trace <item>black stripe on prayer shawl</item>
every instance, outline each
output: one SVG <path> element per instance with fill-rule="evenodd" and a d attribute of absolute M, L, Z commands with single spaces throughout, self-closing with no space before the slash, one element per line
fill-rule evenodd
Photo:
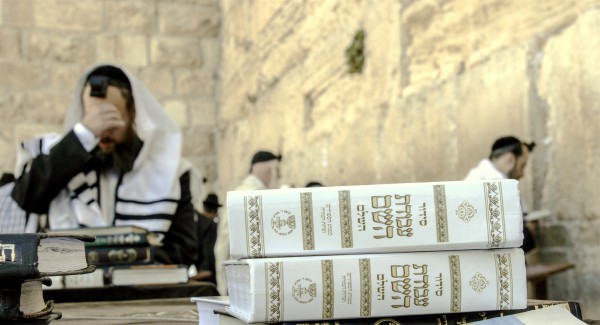
<path fill-rule="evenodd" d="M 96 200 L 92 198 L 93 199 L 90 199 L 87 203 L 86 201 L 86 205 L 90 206 L 92 203 L 96 202 Z"/>
<path fill-rule="evenodd" d="M 81 193 L 88 189 L 92 189 L 98 187 L 98 182 L 96 182 L 90 185 L 89 184 L 84 182 L 77 188 L 71 192 L 71 199 L 78 197 Z"/>
<path fill-rule="evenodd" d="M 116 213 L 115 215 L 115 219 L 124 220 L 150 220 L 154 219 L 165 220 L 173 220 L 174 216 L 174 215 L 166 214 L 162 214 L 140 215 L 125 215 Z"/>
<path fill-rule="evenodd" d="M 117 198 L 117 202 L 130 203 L 138 204 L 143 205 L 147 205 L 163 202 L 179 203 L 177 202 L 180 202 L 176 199 L 163 199 L 152 201 L 146 201 L 132 200 Z"/>

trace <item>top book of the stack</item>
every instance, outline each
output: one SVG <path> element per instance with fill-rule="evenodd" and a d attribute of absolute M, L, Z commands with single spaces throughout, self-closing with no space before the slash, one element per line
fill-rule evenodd
<path fill-rule="evenodd" d="M 504 248 L 521 247 L 523 239 L 523 219 L 517 180 L 496 180 L 492 181 L 463 181 L 349 186 L 227 192 L 227 202 L 230 237 L 244 239 L 231 241 L 231 258 L 254 258 L 288 256 L 348 254 Z"/>

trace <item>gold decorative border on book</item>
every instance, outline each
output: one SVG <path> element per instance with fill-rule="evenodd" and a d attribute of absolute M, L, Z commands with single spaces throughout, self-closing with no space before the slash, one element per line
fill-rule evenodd
<path fill-rule="evenodd" d="M 283 320 L 283 303 L 284 305 L 283 293 L 281 289 L 283 284 L 283 262 L 265 262 L 265 266 L 266 272 L 265 271 L 266 299 L 267 308 L 266 311 L 266 319 L 270 322 L 278 322 Z"/>
<path fill-rule="evenodd" d="M 448 228 L 447 207 L 446 202 L 445 185 L 433 185 L 434 195 L 434 199 L 436 220 L 437 240 L 440 243 L 444 243 L 449 241 Z"/>
<path fill-rule="evenodd" d="M 500 310 L 505 310 L 512 309 L 513 301 L 513 286 L 512 263 L 511 257 L 509 253 L 505 254 L 495 254 L 496 270 L 497 286 L 498 290 L 497 309 Z"/>
<path fill-rule="evenodd" d="M 312 192 L 300 193 L 301 213 L 302 226 L 303 242 L 303 246 L 304 250 L 315 250 L 315 244 L 313 224 L 313 217 L 312 196 Z"/>
<path fill-rule="evenodd" d="M 322 319 L 328 319 L 333 318 L 334 312 L 334 283 L 333 260 L 323 260 L 321 263 L 322 267 L 323 289 L 323 306 Z"/>
<path fill-rule="evenodd" d="M 371 281 L 371 276 L 370 259 L 366 258 L 360 258 L 359 261 L 360 292 L 360 317 L 367 317 L 371 315 L 371 290 L 372 286 Z"/>
<path fill-rule="evenodd" d="M 504 247 L 506 243 L 505 222 L 505 217 L 503 200 L 502 187 L 501 182 L 484 182 L 484 189 L 486 204 L 486 215 L 488 223 L 488 248 L 500 248 Z"/>
<path fill-rule="evenodd" d="M 462 298 L 461 287 L 461 280 L 460 257 L 457 255 L 449 255 L 450 279 L 451 285 L 450 283 L 451 312 L 461 312 L 461 302 Z"/>
<path fill-rule="evenodd" d="M 353 248 L 352 220 L 351 209 L 350 193 L 349 189 L 344 191 L 338 191 L 339 205 L 340 215 L 342 244 L 342 248 Z"/>
<path fill-rule="evenodd" d="M 244 204 L 245 218 L 247 229 L 246 233 L 247 233 L 246 239 L 247 243 L 247 254 L 252 258 L 256 258 L 265 257 L 264 244 L 264 237 L 262 221 L 262 196 L 244 196 Z"/>

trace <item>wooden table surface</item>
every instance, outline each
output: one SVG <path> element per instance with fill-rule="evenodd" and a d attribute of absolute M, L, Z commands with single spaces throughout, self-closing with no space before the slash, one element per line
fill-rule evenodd
<path fill-rule="evenodd" d="M 190 302 L 190 298 L 172 298 L 168 299 L 154 299 L 123 301 L 81 302 L 75 303 L 59 303 L 55 304 L 54 311 L 62 312 L 62 318 L 51 323 L 51 325 L 70 324 L 172 324 L 198 324 L 198 315 L 197 308 L 195 303 Z"/>

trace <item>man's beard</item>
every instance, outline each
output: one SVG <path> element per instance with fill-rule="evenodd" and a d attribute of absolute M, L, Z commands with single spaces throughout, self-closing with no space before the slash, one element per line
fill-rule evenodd
<path fill-rule="evenodd" d="M 132 170 L 134 162 L 142 147 L 143 143 L 136 134 L 132 125 L 130 124 L 126 131 L 126 136 L 123 142 L 116 144 L 113 151 L 108 153 L 103 151 L 98 148 L 95 151 L 94 155 L 98 161 L 99 167 L 102 172 L 111 170 L 115 170 L 121 175 L 126 173 Z"/>

